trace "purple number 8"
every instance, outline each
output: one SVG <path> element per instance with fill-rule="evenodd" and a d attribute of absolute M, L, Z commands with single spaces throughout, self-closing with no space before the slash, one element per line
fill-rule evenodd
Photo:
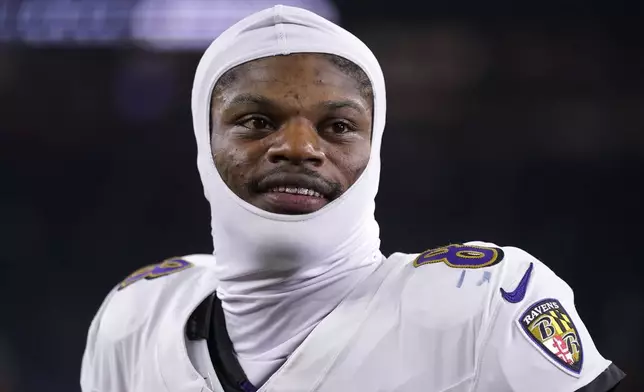
<path fill-rule="evenodd" d="M 139 269 L 135 271 L 119 284 L 118 291 L 142 279 L 150 280 L 184 270 L 192 266 L 192 263 L 180 259 L 172 258 L 164 261 L 158 264 L 147 266 Z"/>
<path fill-rule="evenodd" d="M 498 248 L 469 245 L 456 244 L 453 244 L 434 249 L 428 250 L 420 254 L 413 263 L 414 267 L 418 267 L 426 264 L 443 263 L 453 268 L 467 268 L 471 269 L 482 268 L 494 265 L 500 262 L 504 256 L 502 249 Z"/>

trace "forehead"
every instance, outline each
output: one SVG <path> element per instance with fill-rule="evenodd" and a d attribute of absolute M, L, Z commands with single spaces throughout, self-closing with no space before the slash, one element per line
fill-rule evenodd
<path fill-rule="evenodd" d="M 350 98 L 355 99 L 363 99 L 361 92 L 361 85 L 355 76 L 332 61 L 330 57 L 326 55 L 310 53 L 312 54 L 295 54 L 269 57 L 255 60 L 240 65 L 225 73 L 218 82 L 212 97 L 218 96 L 225 101 L 229 98 L 240 93 L 259 93 L 265 96 L 280 98 L 289 95 L 301 101 L 329 100 Z M 365 102 L 368 107 L 370 102 Z"/>

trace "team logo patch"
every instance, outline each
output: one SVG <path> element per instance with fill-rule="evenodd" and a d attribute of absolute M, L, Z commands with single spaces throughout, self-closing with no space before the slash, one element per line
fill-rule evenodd
<path fill-rule="evenodd" d="M 503 250 L 499 248 L 476 246 L 472 245 L 453 244 L 434 249 L 428 250 L 420 254 L 413 263 L 414 267 L 418 267 L 427 264 L 444 263 L 450 267 L 457 268 L 468 268 L 473 269 L 478 268 L 482 268 L 494 265 L 500 262 L 504 256 Z"/>
<path fill-rule="evenodd" d="M 175 258 L 171 258 L 160 263 L 144 267 L 135 271 L 119 284 L 118 289 L 119 291 L 142 279 L 150 280 L 164 276 L 187 269 L 187 268 L 192 267 L 193 264 L 187 261 Z"/>
<path fill-rule="evenodd" d="M 521 316 L 517 323 L 524 334 L 532 344 L 536 347 L 553 363 L 568 374 L 578 377 L 581 371 L 583 362 L 583 354 L 582 345 L 578 331 L 569 315 L 557 299 L 543 299 L 529 307 Z"/>

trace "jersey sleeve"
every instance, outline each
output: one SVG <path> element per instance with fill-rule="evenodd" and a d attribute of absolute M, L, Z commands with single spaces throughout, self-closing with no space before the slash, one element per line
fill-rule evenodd
<path fill-rule="evenodd" d="M 501 280 L 501 287 L 493 295 L 492 305 L 493 313 L 486 338 L 482 345 L 475 391 L 480 392 L 488 391 L 537 392 L 547 391 L 558 392 L 607 392 L 612 390 L 624 376 L 623 372 L 599 353 L 588 330 L 581 319 L 575 307 L 573 291 L 569 286 L 544 264 L 529 254 L 517 248 L 504 248 L 509 263 Z"/>
<path fill-rule="evenodd" d="M 180 314 L 191 306 L 187 304 L 199 295 L 197 287 L 210 293 L 210 285 L 199 286 L 199 279 L 208 279 L 204 265 L 212 264 L 212 256 L 204 255 L 189 255 L 179 258 L 172 258 L 136 270 L 111 290 L 103 302 L 90 325 L 81 367 L 80 382 L 82 392 L 109 392 L 162 391 L 166 381 L 158 370 L 160 342 L 165 341 L 161 326 L 165 327 L 164 331 L 173 330 L 176 325 L 177 335 L 183 331 L 185 324 Z"/>
<path fill-rule="evenodd" d="M 101 321 L 111 299 L 115 292 L 113 291 L 105 300 L 91 323 L 88 333 L 86 347 L 82 359 L 80 383 L 82 392 L 106 392 L 127 391 L 126 382 L 128 376 L 124 371 L 129 368 L 126 363 L 128 359 L 122 347 L 122 342 L 111 341 L 105 334 L 101 332 Z"/>

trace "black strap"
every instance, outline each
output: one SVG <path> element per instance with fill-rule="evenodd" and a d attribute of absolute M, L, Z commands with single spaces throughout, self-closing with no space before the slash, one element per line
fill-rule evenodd
<path fill-rule="evenodd" d="M 218 378 L 226 392 L 255 392 L 256 388 L 250 383 L 247 377 L 235 355 L 233 345 L 228 334 L 221 302 L 215 295 L 213 306 L 211 329 L 211 333 L 208 342 L 208 346 L 213 364 L 217 373 Z"/>
<path fill-rule="evenodd" d="M 613 392 L 617 390 L 617 386 L 625 376 L 625 373 L 615 365 L 611 363 L 601 374 L 588 384 L 575 392 Z"/>
<path fill-rule="evenodd" d="M 221 302 L 217 297 L 216 293 L 212 293 L 200 304 L 189 318 L 186 329 L 186 335 L 189 340 L 199 340 L 206 339 L 211 360 L 218 379 L 225 392 L 253 392 L 257 390 L 248 379 L 234 353 L 233 345 L 228 334 Z"/>
<path fill-rule="evenodd" d="M 211 294 L 199 305 L 191 315 L 186 326 L 186 335 L 188 339 L 192 341 L 197 340 L 208 339 L 211 327 L 213 304 L 216 294 Z"/>

